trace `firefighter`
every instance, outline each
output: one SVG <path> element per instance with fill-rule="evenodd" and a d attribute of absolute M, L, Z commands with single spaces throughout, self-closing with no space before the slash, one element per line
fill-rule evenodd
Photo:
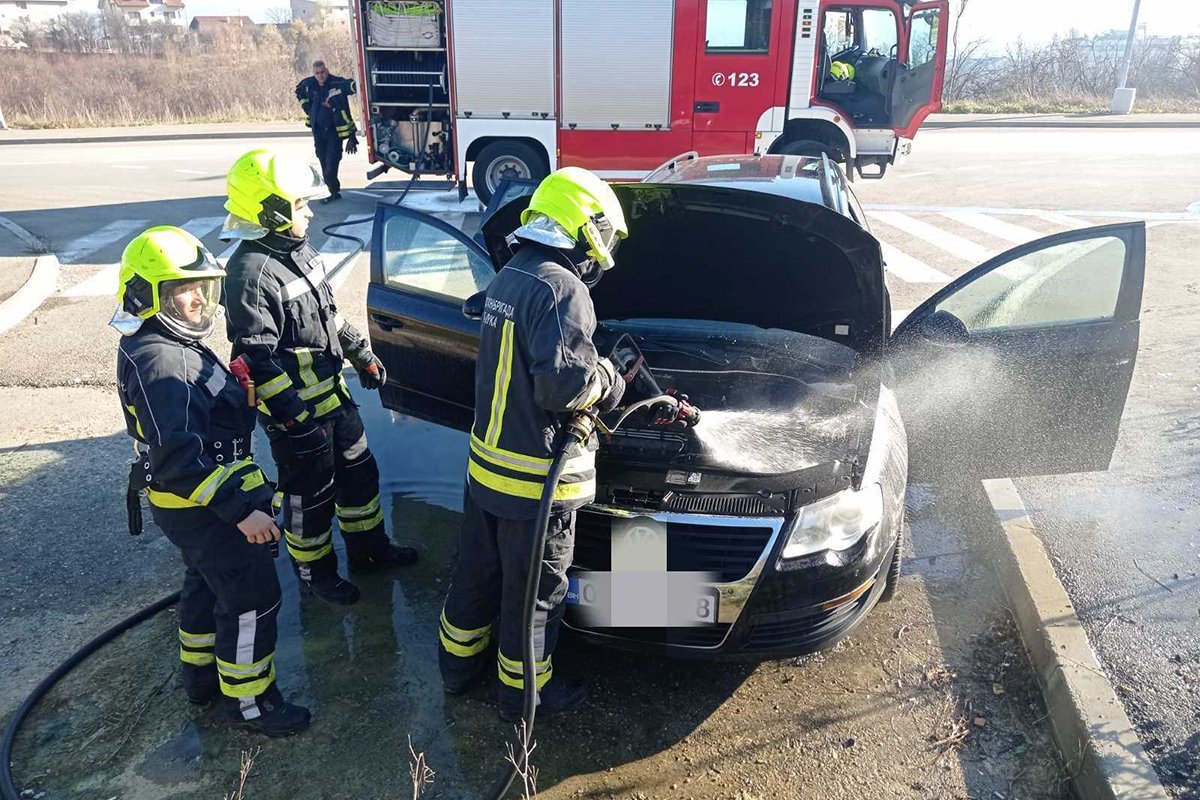
<path fill-rule="evenodd" d="M 309 242 L 307 231 L 312 214 L 307 202 L 329 194 L 320 174 L 301 159 L 258 148 L 243 155 L 227 174 L 228 216 L 222 238 L 242 240 L 227 263 L 226 293 L 227 327 L 234 357 L 244 357 L 256 387 L 260 413 L 278 470 L 285 541 L 303 590 L 335 604 L 351 604 L 359 598 L 358 588 L 340 576 L 331 537 L 335 511 L 351 570 L 366 572 L 416 562 L 417 551 L 393 544 L 385 532 L 377 463 L 368 446 L 363 424 L 341 372 L 346 358 L 355 367 L 362 387 L 377 390 L 386 383 L 386 372 L 362 334 L 338 313 L 321 256 Z"/>
<path fill-rule="evenodd" d="M 829 71 L 829 76 L 836 81 L 853 81 L 856 73 L 855 67 L 851 63 L 840 61 L 833 61 Z"/>
<path fill-rule="evenodd" d="M 139 493 L 146 492 L 156 524 L 181 551 L 185 572 L 179 607 L 179 637 L 184 689 L 192 703 L 203 704 L 223 694 L 227 712 L 236 726 L 269 735 L 285 735 L 305 730 L 311 718 L 307 709 L 285 702 L 275 682 L 276 617 L 280 601 L 280 588 L 268 544 L 281 535 L 270 513 L 273 491 L 250 454 L 255 417 L 246 393 L 215 354 L 201 342 L 214 328 L 224 272 L 196 238 L 178 227 L 150 227 L 127 246 L 122 257 L 117 312 L 111 324 L 122 333 L 117 362 L 118 391 L 129 434 L 134 438 L 139 455 L 132 467 L 130 479 L 131 532 L 140 532 Z"/>
<path fill-rule="evenodd" d="M 357 153 L 356 127 L 350 109 L 349 97 L 355 93 L 354 81 L 330 73 L 324 61 L 318 60 L 313 62 L 313 75 L 299 82 L 295 92 L 306 118 L 306 125 L 312 131 L 317 159 L 321 165 L 324 179 L 331 195 L 321 200 L 324 204 L 341 198 L 338 174 L 344 141 L 346 154 Z"/>
<path fill-rule="evenodd" d="M 470 440 L 465 518 L 459 544 L 457 568 L 441 615 L 439 660 L 446 692 L 459 695 L 485 670 L 493 618 L 499 613 L 498 702 L 500 716 L 509 721 L 520 718 L 522 701 L 523 594 L 537 511 L 557 435 L 568 416 L 585 410 L 609 411 L 619 404 L 625 385 L 611 361 L 598 355 L 592 337 L 597 323 L 589 290 L 613 264 L 613 251 L 627 232 L 623 211 L 612 189 L 593 173 L 572 166 L 554 172 L 540 183 L 521 219 L 522 225 L 508 238 L 516 252 L 488 287 L 476 371 L 474 424 Z M 595 437 L 572 453 L 555 494 L 537 597 L 535 649 L 540 709 L 551 712 L 569 711 L 584 701 L 588 693 L 582 683 L 554 675 L 551 657 L 557 639 L 573 553 L 575 510 L 595 498 Z"/>

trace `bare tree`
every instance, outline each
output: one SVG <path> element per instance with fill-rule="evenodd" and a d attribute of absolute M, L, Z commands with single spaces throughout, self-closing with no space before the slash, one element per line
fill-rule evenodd
<path fill-rule="evenodd" d="M 45 25 L 29 18 L 21 17 L 14 20 L 8 34 L 16 41 L 24 44 L 32 50 L 40 49 L 47 44 L 47 30 Z"/>
<path fill-rule="evenodd" d="M 276 25 L 284 25 L 292 22 L 292 14 L 289 7 L 281 6 L 267 9 L 265 13 L 265 17 L 268 23 Z"/>
<path fill-rule="evenodd" d="M 48 41 L 60 52 L 89 53 L 98 51 L 102 40 L 102 33 L 99 21 L 99 15 L 86 12 L 69 12 L 52 19 L 48 24 Z"/>

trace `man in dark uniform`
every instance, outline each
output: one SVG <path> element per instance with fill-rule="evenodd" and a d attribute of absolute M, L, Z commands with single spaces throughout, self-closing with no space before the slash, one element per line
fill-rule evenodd
<path fill-rule="evenodd" d="M 321 202 L 328 203 L 341 198 L 338 174 L 344 141 L 346 154 L 357 153 L 356 127 L 350 110 L 349 97 L 355 93 L 355 81 L 330 74 L 324 61 L 313 62 L 313 76 L 301 80 L 296 87 L 296 95 L 306 116 L 306 125 L 312 130 L 316 155 L 321 165 L 324 179 L 331 194 Z"/>
<path fill-rule="evenodd" d="M 237 726 L 268 735 L 285 735 L 306 729 L 310 718 L 308 710 L 284 701 L 276 685 L 274 659 L 280 588 L 268 544 L 281 536 L 270 513 L 273 490 L 250 455 L 255 416 L 246 393 L 213 352 L 200 342 L 213 330 L 224 272 L 196 238 L 180 229 L 166 226 L 149 229 L 130 242 L 122 257 L 118 309 L 112 323 L 122 334 L 117 363 L 118 391 L 129 432 L 140 454 L 132 469 L 129 501 L 133 532 L 140 532 L 140 493 L 147 494 L 155 521 L 181 552 L 186 569 L 179 607 L 179 637 L 184 687 L 191 701 L 200 705 L 223 694 L 228 715 Z"/>
<path fill-rule="evenodd" d="M 597 325 L 589 289 L 613 263 L 613 249 L 628 234 L 623 211 L 611 188 L 591 172 L 569 166 L 550 175 L 540 184 L 511 239 L 516 252 L 488 287 L 476 371 L 475 420 L 470 441 L 467 500 L 457 568 L 440 620 L 439 657 L 445 690 L 460 694 L 484 670 L 493 619 L 499 612 L 499 712 L 506 721 L 520 719 L 523 688 L 523 602 L 530 550 L 537 535 L 535 518 L 560 430 L 571 414 L 592 409 L 605 413 L 619 405 L 626 384 L 613 363 L 597 354 L 592 338 Z M 555 494 L 537 597 L 535 652 L 540 709 L 553 712 L 571 710 L 586 699 L 586 688 L 578 682 L 554 677 L 551 656 L 557 640 L 573 552 L 575 510 L 595 498 L 595 436 L 587 444 L 574 446 Z"/>
<path fill-rule="evenodd" d="M 256 386 L 260 415 L 277 465 L 286 543 L 303 589 L 333 603 L 350 604 L 359 598 L 358 588 L 339 576 L 331 526 L 336 512 L 351 570 L 367 571 L 416 562 L 416 550 L 392 544 L 385 531 L 377 463 L 368 446 L 363 424 L 341 373 L 348 358 L 366 389 L 377 389 L 386 383 L 386 373 L 362 333 L 338 314 L 322 258 L 309 241 L 307 232 L 312 213 L 307 203 L 328 193 L 320 176 L 305 161 L 259 148 L 240 157 L 227 176 L 228 217 L 222 237 L 243 240 L 228 261 L 225 285 L 228 333 L 234 357 L 244 357 Z"/>

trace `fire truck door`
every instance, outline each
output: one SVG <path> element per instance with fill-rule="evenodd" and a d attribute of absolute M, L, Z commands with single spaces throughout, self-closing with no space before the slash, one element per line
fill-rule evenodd
<path fill-rule="evenodd" d="M 774 0 L 699 0 L 693 145 L 702 155 L 735 152 L 750 152 L 760 117 L 775 105 L 778 59 L 785 48 L 783 44 L 793 31 L 784 31 L 784 3 Z"/>
<path fill-rule="evenodd" d="M 928 115 L 940 109 L 947 54 L 947 38 L 949 10 L 947 0 L 917 3 L 911 7 L 906 23 L 905 37 L 902 43 L 901 64 L 893 88 L 891 100 L 892 125 L 902 137 L 911 138 Z"/>

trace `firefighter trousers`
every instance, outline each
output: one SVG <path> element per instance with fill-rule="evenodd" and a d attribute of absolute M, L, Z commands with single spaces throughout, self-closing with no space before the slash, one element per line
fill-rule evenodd
<path fill-rule="evenodd" d="M 262 715 L 259 700 L 279 693 L 275 685 L 276 620 L 281 594 L 272 556 L 265 545 L 250 544 L 236 526 L 222 521 L 205 509 L 170 511 L 172 519 L 166 523 L 155 515 L 168 538 L 180 549 L 185 571 L 179 607 L 179 638 L 184 682 L 190 693 L 217 684 L 231 715 L 248 721 Z"/>
<path fill-rule="evenodd" d="M 346 546 L 347 558 L 353 563 L 367 557 L 388 544 L 380 495 L 379 472 L 376 460 L 369 448 L 364 428 L 358 410 L 345 404 L 338 411 L 320 420 L 334 451 L 334 481 L 311 495 L 282 495 L 282 528 L 288 550 L 296 565 L 300 580 L 319 582 L 337 580 L 337 556 L 333 549 L 332 526 L 335 515 Z M 277 465 L 288 457 L 286 433 L 267 430 Z"/>
<path fill-rule="evenodd" d="M 315 154 L 321 166 L 323 177 L 332 195 L 340 194 L 340 181 L 338 175 L 342 154 L 343 141 L 335 130 L 313 130 Z"/>
<path fill-rule="evenodd" d="M 458 564 L 441 614 L 439 636 L 439 664 L 447 687 L 462 687 L 485 668 L 494 619 L 499 616 L 498 672 L 502 693 L 511 692 L 516 703 L 524 687 L 522 657 L 524 644 L 523 607 L 530 549 L 537 534 L 535 520 L 509 520 L 486 512 L 476 504 L 468 490 L 458 553 Z M 541 567 L 534 624 L 534 646 L 538 689 L 542 689 L 553 676 L 552 654 L 558 638 L 568 586 L 567 572 L 573 557 L 575 512 L 551 516 Z"/>

